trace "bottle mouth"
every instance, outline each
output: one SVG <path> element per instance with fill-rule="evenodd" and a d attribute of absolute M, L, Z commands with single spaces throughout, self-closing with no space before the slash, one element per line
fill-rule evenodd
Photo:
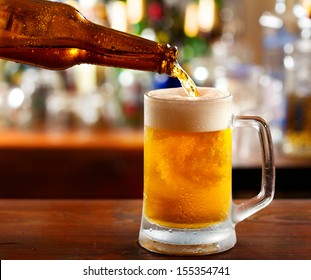
<path fill-rule="evenodd" d="M 164 54 L 165 56 L 162 61 L 159 71 L 158 70 L 159 74 L 163 74 L 164 73 L 170 76 L 172 76 L 173 67 L 176 62 L 177 64 L 178 50 L 176 46 L 171 46 L 168 44 L 164 44 L 166 45 L 162 45 L 164 50 Z"/>
<path fill-rule="evenodd" d="M 174 61 L 177 60 L 178 54 L 178 48 L 175 46 L 171 46 L 168 44 L 165 45 L 168 50 L 169 50 L 168 53 L 168 57 L 173 59 Z"/>

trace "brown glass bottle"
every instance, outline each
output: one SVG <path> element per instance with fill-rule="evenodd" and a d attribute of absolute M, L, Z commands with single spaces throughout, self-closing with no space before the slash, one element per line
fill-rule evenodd
<path fill-rule="evenodd" d="M 115 30 L 92 23 L 85 18 L 74 7 L 62 3 L 39 0 L 0 0 L 0 58 L 50 69 L 57 70 L 65 69 L 78 64 L 84 63 L 164 73 L 172 76 L 177 57 L 177 47 L 171 47 L 133 35 Z"/>

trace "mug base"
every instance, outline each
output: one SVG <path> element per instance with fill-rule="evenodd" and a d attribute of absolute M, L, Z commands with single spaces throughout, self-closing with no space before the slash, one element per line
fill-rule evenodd
<path fill-rule="evenodd" d="M 144 248 L 152 252 L 169 255 L 189 256 L 190 255 L 205 255 L 219 253 L 231 249 L 236 243 L 236 237 L 235 230 L 231 223 L 225 222 L 205 228 L 195 229 L 180 229 L 163 227 L 151 223 L 143 219 L 139 235 L 139 244 Z"/>

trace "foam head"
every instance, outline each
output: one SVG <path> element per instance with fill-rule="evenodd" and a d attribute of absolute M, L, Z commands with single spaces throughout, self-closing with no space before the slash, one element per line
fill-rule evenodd
<path fill-rule="evenodd" d="M 145 126 L 168 130 L 195 132 L 216 131 L 225 129 L 231 126 L 232 116 L 232 96 L 228 92 L 212 88 L 198 88 L 200 95 L 199 97 L 188 97 L 182 88 L 171 88 L 151 91 L 145 94 L 144 101 L 144 118 Z"/>

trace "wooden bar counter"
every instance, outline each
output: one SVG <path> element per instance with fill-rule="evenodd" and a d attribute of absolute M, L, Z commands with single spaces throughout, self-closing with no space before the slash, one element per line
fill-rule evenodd
<path fill-rule="evenodd" d="M 117 200 L 78 200 L 0 199 L 0 259 L 4 260 L 11 259 L 35 259 L 50 260 L 54 259 L 65 260 L 78 259 L 82 260 L 113 259 L 133 259 L 137 260 L 144 259 L 185 259 L 189 258 L 160 255 L 149 252 L 139 246 L 137 241 L 141 215 L 142 201 L 137 199 Z M 238 242 L 234 248 L 226 252 L 207 256 L 191 257 L 191 259 L 277 259 L 282 260 L 311 259 L 311 200 L 300 200 L 274 200 L 268 207 L 237 225 L 237 234 Z"/>
<path fill-rule="evenodd" d="M 143 129 L 120 128 L 101 130 L 77 130 L 71 131 L 0 129 L 0 175 L 1 181 L 0 198 L 57 199 L 141 199 L 143 191 Z M 276 182 L 276 198 L 311 198 L 311 192 L 309 180 L 311 168 L 311 158 L 292 158 L 282 155 L 276 146 L 275 153 L 277 171 Z M 234 198 L 247 198 L 255 195 L 259 192 L 261 176 L 261 159 L 259 151 L 255 151 L 250 154 L 241 155 L 234 153 L 233 158 L 233 184 Z M 297 180 L 299 177 L 299 185 L 292 187 L 292 182 Z"/>

